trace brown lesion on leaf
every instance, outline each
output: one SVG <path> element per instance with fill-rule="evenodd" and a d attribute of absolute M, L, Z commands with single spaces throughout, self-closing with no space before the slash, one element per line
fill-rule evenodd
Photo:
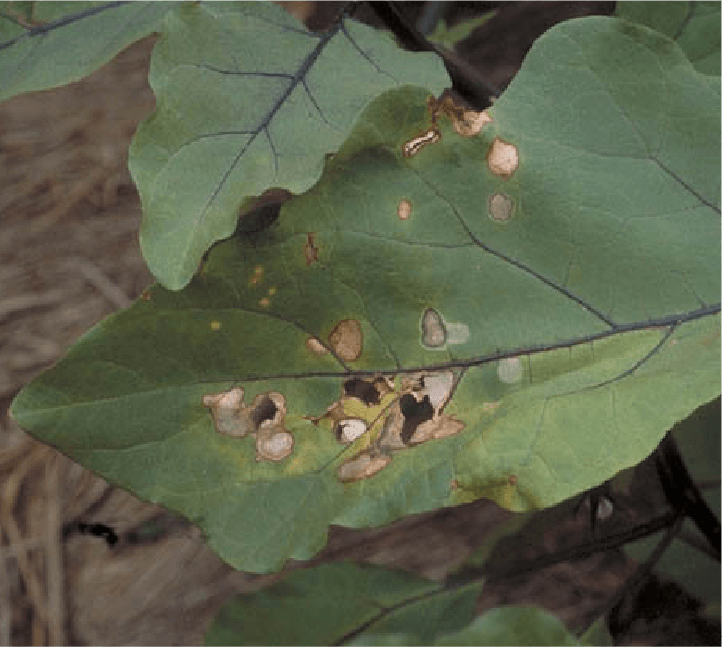
<path fill-rule="evenodd" d="M 415 155 L 423 148 L 428 145 L 436 143 L 441 140 L 441 133 L 437 126 L 435 125 L 404 143 L 402 147 L 402 155 L 405 157 L 411 157 Z"/>
<path fill-rule="evenodd" d="M 478 135 L 486 124 L 490 123 L 494 120 L 487 111 L 478 112 L 456 104 L 452 96 L 446 95 L 438 99 L 433 96 L 428 96 L 427 103 L 431 124 L 429 128 L 403 144 L 401 153 L 405 157 L 411 157 L 415 155 L 426 146 L 440 141 L 442 136 L 438 124 L 439 120 L 442 115 L 450 119 L 455 132 L 463 137 L 472 137 Z"/>
<path fill-rule="evenodd" d="M 317 262 L 318 263 L 320 250 L 317 244 L 314 232 L 308 232 L 306 235 L 306 240 L 303 246 L 303 253 L 307 267 Z"/>
<path fill-rule="evenodd" d="M 344 382 L 344 397 L 353 397 L 371 406 L 383 404 L 383 397 L 392 392 L 395 396 L 375 419 L 363 421 L 368 429 L 351 439 L 352 433 L 347 434 L 348 442 L 352 442 L 364 434 L 369 434 L 368 446 L 338 468 L 339 479 L 345 482 L 354 481 L 372 476 L 389 464 L 394 453 L 434 439 L 446 438 L 462 431 L 466 425 L 455 416 L 444 413 L 444 409 L 451 397 L 457 379 L 452 371 L 414 372 L 402 377 L 400 389 L 392 388 L 395 383 L 393 378 L 377 378 L 370 380 L 351 379 Z M 337 437 L 347 431 L 344 423 L 349 423 L 344 417 L 347 411 L 342 398 L 325 413 L 336 421 Z M 380 386 L 383 379 L 382 393 L 374 394 L 370 387 Z M 362 426 L 356 423 L 355 428 L 360 431 Z M 353 432 L 354 425 L 348 431 Z"/>
<path fill-rule="evenodd" d="M 358 455 L 341 466 L 338 471 L 339 479 L 343 482 L 349 482 L 359 480 L 373 476 L 387 466 L 391 461 L 391 456 L 378 452 L 368 451 Z"/>
<path fill-rule="evenodd" d="M 514 201 L 508 196 L 501 193 L 495 193 L 488 198 L 488 208 L 489 216 L 494 220 L 498 222 L 505 222 L 511 219 L 514 213 Z"/>
<path fill-rule="evenodd" d="M 472 110 L 463 110 L 460 116 L 452 118 L 454 130 L 460 135 L 464 137 L 472 137 L 480 133 L 484 125 L 493 122 L 493 118 L 489 115 L 488 111 L 477 112 Z"/>
<path fill-rule="evenodd" d="M 517 146 L 505 141 L 499 137 L 496 137 L 488 150 L 486 158 L 488 167 L 491 172 L 504 180 L 509 180 L 519 167 L 519 155 Z"/>
<path fill-rule="evenodd" d="M 423 345 L 430 348 L 441 348 L 446 344 L 448 333 L 444 320 L 438 311 L 429 307 L 424 310 L 421 319 L 421 340 Z"/>
<path fill-rule="evenodd" d="M 306 349 L 316 356 L 321 356 L 329 352 L 329 349 L 316 337 L 310 337 L 306 339 L 305 345 Z"/>
<path fill-rule="evenodd" d="M 354 361 L 361 355 L 363 348 L 363 333 L 359 321 L 352 319 L 346 319 L 337 323 L 329 335 L 328 339 L 330 347 L 338 358 L 344 361 Z"/>
<path fill-rule="evenodd" d="M 216 431 L 222 434 L 240 438 L 250 435 L 256 438 L 256 460 L 280 461 L 292 453 L 294 443 L 293 435 L 285 429 L 284 424 L 286 412 L 286 399 L 281 393 L 273 391 L 257 395 L 249 406 L 244 405 L 244 390 L 238 386 L 227 391 L 203 396 L 203 405 L 210 409 Z"/>
<path fill-rule="evenodd" d="M 408 200 L 401 200 L 397 208 L 397 213 L 398 217 L 402 220 L 406 220 L 410 217 L 412 210 L 412 203 Z"/>

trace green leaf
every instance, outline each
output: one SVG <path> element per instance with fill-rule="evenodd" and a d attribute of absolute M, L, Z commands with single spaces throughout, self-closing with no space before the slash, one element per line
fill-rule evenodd
<path fill-rule="evenodd" d="M 0 102 L 22 93 L 47 89 L 79 80 L 105 64 L 128 45 L 158 30 L 164 15 L 177 4 L 169 2 L 133 2 L 124 4 L 83 2 L 40 2 L 24 3 L 8 2 L 2 4 L 0 16 Z M 12 18 L 20 19 L 33 27 L 24 28 L 14 22 Z M 19 14 L 16 5 L 21 5 Z"/>
<path fill-rule="evenodd" d="M 696 1 L 688 2 L 621 2 L 617 3 L 616 16 L 647 26 L 660 32 L 677 42 L 683 49 L 698 71 L 715 76 L 720 76 L 720 40 L 721 22 L 720 3 Z"/>
<path fill-rule="evenodd" d="M 483 15 L 462 21 L 450 27 L 447 26 L 446 22 L 442 17 L 433 33 L 429 36 L 429 40 L 445 47 L 453 48 L 457 43 L 466 38 L 477 28 L 481 26 L 496 15 L 497 11 L 493 10 L 485 13 Z"/>
<path fill-rule="evenodd" d="M 234 233 L 239 213 L 254 198 L 273 186 L 299 194 L 320 178 L 325 154 L 337 151 L 368 102 L 386 90 L 408 84 L 425 86 L 431 92 L 440 93 L 450 82 L 440 59 L 432 54 L 409 53 L 399 49 L 387 36 L 346 18 L 322 34 L 309 32 L 282 8 L 271 3 L 191 3 L 168 15 L 152 59 L 150 82 L 157 98 L 157 111 L 139 127 L 130 150 L 129 166 L 141 196 L 144 215 L 140 246 L 151 271 L 164 286 L 175 289 L 184 287 L 196 271 L 201 257 L 213 243 Z"/>
<path fill-rule="evenodd" d="M 552 28 L 532 49 L 518 76 L 491 112 L 494 120 L 474 137 L 459 136 L 442 116 L 440 140 L 405 158 L 401 147 L 429 127 L 425 90 L 406 88 L 374 100 L 315 188 L 285 204 L 276 223 L 261 232 L 244 234 L 213 247 L 199 275 L 180 293 L 157 286 L 131 308 L 102 322 L 80 340 L 65 359 L 24 389 L 11 410 L 21 426 L 112 482 L 181 513 L 203 528 L 213 549 L 237 568 L 255 571 L 277 569 L 286 558 L 308 559 L 323 546 L 329 523 L 361 528 L 388 523 L 404 515 L 487 497 L 512 510 L 525 511 L 554 504 L 598 484 L 646 457 L 673 424 L 719 394 L 720 223 L 719 216 L 719 82 L 696 72 L 676 45 L 651 30 L 613 19 L 589 17 Z M 486 157 L 497 137 L 518 147 L 519 170 L 505 181 L 490 170 Z M 508 221 L 488 217 L 490 199 L 501 193 L 515 205 Z"/>
<path fill-rule="evenodd" d="M 242 595 L 224 605 L 206 634 L 206 645 L 297 645 L 350 644 L 398 644 L 390 637 L 403 638 L 403 644 L 432 644 L 437 634 L 458 629 L 468 624 L 474 616 L 474 603 L 482 585 L 474 584 L 447 591 L 441 585 L 409 573 L 367 564 L 361 565 L 346 562 L 324 564 L 315 568 L 290 574 L 282 581 L 254 593 Z"/>
<path fill-rule="evenodd" d="M 520 646 L 525 645 L 576 645 L 580 644 L 574 636 L 570 634 L 562 622 L 555 616 L 539 607 L 509 606 L 491 609 L 477 618 L 467 627 L 453 634 L 444 636 L 434 644 L 441 645 L 467 645 L 471 646 L 494 645 Z"/>

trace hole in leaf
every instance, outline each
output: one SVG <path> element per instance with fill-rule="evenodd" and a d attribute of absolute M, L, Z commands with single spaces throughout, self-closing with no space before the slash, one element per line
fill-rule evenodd
<path fill-rule="evenodd" d="M 427 394 L 420 402 L 410 394 L 405 394 L 400 399 L 399 404 L 404 420 L 400 435 L 403 442 L 408 444 L 417 428 L 422 423 L 432 419 L 434 414 L 434 409 Z"/>
<path fill-rule="evenodd" d="M 353 378 L 344 382 L 344 394 L 350 396 L 357 398 L 367 405 L 375 405 L 380 403 L 380 394 L 378 388 L 373 384 L 358 378 Z"/>
<path fill-rule="evenodd" d="M 402 147 L 402 155 L 405 157 L 411 157 L 417 154 L 423 147 L 440 141 L 441 137 L 441 133 L 437 127 L 433 126 L 432 128 L 406 142 Z"/>
<path fill-rule="evenodd" d="M 254 408 L 251 413 L 251 419 L 255 428 L 258 429 L 264 421 L 272 421 L 276 414 L 278 408 L 272 399 L 267 395 L 262 397 L 261 401 Z"/>
<path fill-rule="evenodd" d="M 366 422 L 360 419 L 340 420 L 336 428 L 336 436 L 339 441 L 345 444 L 349 444 L 364 434 L 368 428 Z"/>

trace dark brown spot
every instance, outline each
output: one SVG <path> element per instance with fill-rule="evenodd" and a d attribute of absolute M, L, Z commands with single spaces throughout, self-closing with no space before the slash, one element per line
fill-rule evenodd
<path fill-rule="evenodd" d="M 311 265 L 319 260 L 319 250 L 315 240 L 315 233 L 311 232 L 307 232 L 307 240 L 303 247 L 303 251 L 307 266 Z"/>
<path fill-rule="evenodd" d="M 251 419 L 255 429 L 258 429 L 263 422 L 269 420 L 273 420 L 278 408 L 271 398 L 266 395 L 251 412 Z"/>
<path fill-rule="evenodd" d="M 380 395 L 378 390 L 375 385 L 358 378 L 353 378 L 344 382 L 344 391 L 345 395 L 355 397 L 362 401 L 365 405 L 376 405 L 380 403 Z"/>
<path fill-rule="evenodd" d="M 405 394 L 400 399 L 399 404 L 404 420 L 400 436 L 403 443 L 408 444 L 419 425 L 433 418 L 434 409 L 427 394 L 420 402 L 410 394 Z"/>

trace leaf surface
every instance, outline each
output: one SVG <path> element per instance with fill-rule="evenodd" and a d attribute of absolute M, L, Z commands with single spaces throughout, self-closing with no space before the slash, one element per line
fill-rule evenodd
<path fill-rule="evenodd" d="M 144 215 L 140 243 L 151 272 L 164 285 L 174 290 L 185 286 L 196 271 L 201 257 L 213 242 L 232 235 L 240 212 L 250 201 L 272 187 L 300 193 L 319 180 L 325 155 L 336 151 L 367 104 L 386 89 L 415 84 L 439 94 L 449 81 L 441 60 L 434 55 L 403 52 L 385 35 L 346 18 L 322 34 L 309 32 L 282 8 L 272 3 L 218 3 L 190 3 L 169 15 L 151 61 L 150 83 L 157 97 L 157 111 L 139 127 L 130 150 L 129 167 L 141 195 Z"/>
<path fill-rule="evenodd" d="M 681 46 L 699 72 L 720 76 L 720 49 L 721 15 L 719 2 L 675 2 L 652 2 L 625 2 L 617 4 L 616 15 L 654 29 L 674 40 Z"/>
<path fill-rule="evenodd" d="M 576 645 L 580 644 L 557 617 L 539 608 L 510 606 L 493 609 L 475 618 L 475 601 L 481 589 L 480 582 L 457 587 L 445 586 L 408 573 L 377 566 L 345 562 L 326 564 L 289 575 L 283 581 L 256 592 L 239 596 L 224 605 L 210 627 L 205 639 L 206 645 L 299 645 L 322 644 L 379 645 Z M 596 632 L 596 637 L 606 637 L 602 626 Z"/>
<path fill-rule="evenodd" d="M 409 573 L 367 564 L 361 565 L 344 562 L 324 564 L 315 568 L 291 574 L 282 581 L 255 593 L 240 596 L 223 606 L 206 635 L 206 645 L 234 645 L 387 644 L 374 639 L 379 636 L 402 636 L 405 644 L 432 644 L 437 635 L 458 630 L 468 625 L 474 615 L 474 604 L 481 587 L 478 583 L 446 591 L 442 585 Z"/>
<path fill-rule="evenodd" d="M 388 523 L 403 515 L 487 497 L 517 512 L 549 506 L 600 483 L 647 456 L 673 424 L 719 394 L 720 213 L 719 208 L 719 82 L 696 72 L 677 46 L 650 30 L 613 19 L 592 18 L 568 22 L 548 32 L 532 49 L 521 72 L 491 112 L 494 121 L 473 137 L 457 135 L 446 117 L 440 118 L 441 139 L 406 158 L 401 149 L 430 127 L 425 91 L 409 88 L 388 93 L 372 103 L 316 187 L 285 204 L 277 222 L 261 232 L 242 234 L 213 248 L 199 275 L 180 293 L 155 286 L 129 310 L 110 317 L 81 338 L 64 361 L 32 382 L 16 399 L 12 413 L 24 428 L 113 482 L 183 514 L 203 528 L 213 549 L 239 569 L 261 571 L 278 568 L 286 558 L 308 559 L 323 546 L 328 524 L 364 527 Z M 519 169 L 506 180 L 493 173 L 486 158 L 498 138 L 518 148 Z M 489 217 L 496 194 L 513 203 L 509 219 Z"/>
<path fill-rule="evenodd" d="M 51 88 L 81 79 L 108 62 L 126 46 L 160 29 L 163 16 L 177 5 L 171 2 L 100 3 L 96 2 L 36 2 L 28 3 L 4 2 L 0 19 L 0 102 L 19 94 Z M 28 26 L 24 27 L 11 20 L 8 16 Z"/>

